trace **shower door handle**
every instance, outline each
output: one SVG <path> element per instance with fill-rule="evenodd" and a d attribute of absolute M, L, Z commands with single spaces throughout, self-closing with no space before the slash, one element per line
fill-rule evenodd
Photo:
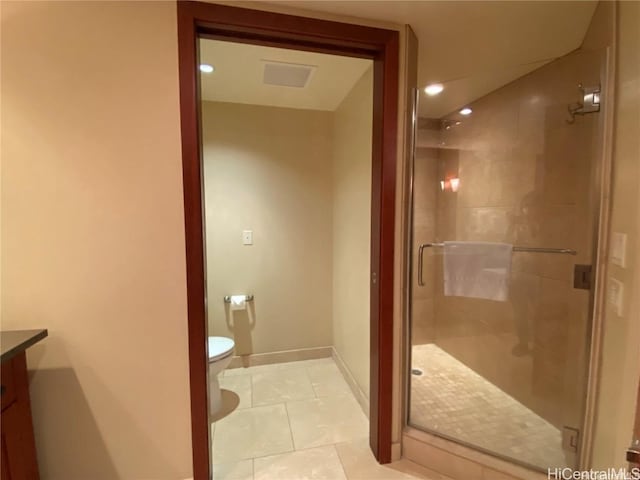
<path fill-rule="evenodd" d="M 425 286 L 423 276 L 423 263 L 424 249 L 429 245 L 427 244 L 423 244 L 419 246 L 418 259 L 418 285 L 422 287 L 423 286 Z"/>

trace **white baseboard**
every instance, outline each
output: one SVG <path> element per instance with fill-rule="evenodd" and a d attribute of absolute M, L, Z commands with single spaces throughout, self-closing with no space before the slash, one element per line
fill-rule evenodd
<path fill-rule="evenodd" d="M 333 347 L 317 347 L 284 351 L 234 356 L 230 362 L 229 369 L 272 364 L 332 357 Z"/>
<path fill-rule="evenodd" d="M 228 369 L 241 368 L 253 366 L 308 360 L 332 357 L 368 419 L 370 406 L 368 396 L 361 389 L 342 358 L 332 345 L 327 347 L 317 347 L 284 351 L 234 356 L 232 359 Z"/>

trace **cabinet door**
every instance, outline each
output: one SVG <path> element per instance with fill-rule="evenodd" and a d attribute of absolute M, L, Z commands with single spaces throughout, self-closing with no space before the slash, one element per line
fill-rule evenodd
<path fill-rule="evenodd" d="M 0 480 L 11 480 L 11 478 L 8 463 L 8 455 L 5 438 L 4 431 L 3 429 L 0 439 Z"/>
<path fill-rule="evenodd" d="M 34 480 L 38 478 L 37 464 L 33 455 L 32 438 L 30 433 L 24 431 L 25 424 L 19 403 L 14 403 L 2 412 L 1 419 L 0 433 L 1 441 L 1 472 L 2 476 L 1 480 Z"/>
<path fill-rule="evenodd" d="M 15 390 L 15 399 L 2 410 L 0 417 L 0 426 L 1 480 L 38 480 L 39 478 L 30 407 L 26 359 L 24 353 L 11 360 L 9 364 L 12 371 L 12 379 Z M 3 377 L 3 382 L 9 377 Z M 5 393 L 11 393 L 8 388 Z M 5 369 L 3 364 L 3 374 Z"/>

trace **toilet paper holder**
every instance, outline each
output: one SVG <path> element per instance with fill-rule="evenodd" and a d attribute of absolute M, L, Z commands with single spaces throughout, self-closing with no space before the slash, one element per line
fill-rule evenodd
<path fill-rule="evenodd" d="M 246 295 L 245 294 L 244 299 L 246 302 L 253 301 L 254 297 L 253 295 Z M 227 303 L 231 303 L 231 300 L 232 296 L 228 295 L 226 296 L 224 296 L 224 302 Z"/>

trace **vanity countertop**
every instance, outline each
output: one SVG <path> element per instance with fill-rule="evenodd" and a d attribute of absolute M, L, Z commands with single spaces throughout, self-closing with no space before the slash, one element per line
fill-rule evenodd
<path fill-rule="evenodd" d="M 32 330 L 0 330 L 0 363 L 4 363 L 33 345 L 47 336 L 49 332 L 45 329 L 36 329 Z"/>

